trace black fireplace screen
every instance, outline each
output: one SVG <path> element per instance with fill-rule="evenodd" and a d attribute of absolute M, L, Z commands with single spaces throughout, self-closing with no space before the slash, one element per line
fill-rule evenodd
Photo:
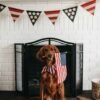
<path fill-rule="evenodd" d="M 24 94 L 25 95 L 35 96 L 39 96 L 40 90 L 40 83 L 41 71 L 43 64 L 39 61 L 36 58 L 36 54 L 39 49 L 44 45 L 51 44 L 55 45 L 59 48 L 60 52 L 65 52 L 66 54 L 66 60 L 67 64 L 66 64 L 68 72 L 67 78 L 66 79 L 64 83 L 65 87 L 65 94 L 67 97 L 70 96 L 75 96 L 81 93 L 82 92 L 83 68 L 83 44 L 70 43 L 70 42 L 63 41 L 59 39 L 53 38 L 45 38 L 33 42 L 22 44 L 19 43 L 15 44 L 15 58 L 16 76 L 16 91 Z"/>

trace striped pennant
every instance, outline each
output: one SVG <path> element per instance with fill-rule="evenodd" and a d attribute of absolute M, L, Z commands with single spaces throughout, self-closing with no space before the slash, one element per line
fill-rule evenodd
<path fill-rule="evenodd" d="M 15 8 L 9 7 L 8 7 L 12 17 L 14 22 L 17 20 L 15 19 L 18 19 L 20 15 L 24 12 L 24 10 Z"/>
<path fill-rule="evenodd" d="M 6 6 L 2 4 L 0 4 L 0 11 L 1 13 L 2 9 L 3 11 Z"/>
<path fill-rule="evenodd" d="M 94 15 L 95 8 L 96 4 L 96 0 L 91 0 L 93 1 L 90 1 L 81 5 L 83 8 L 93 15 Z"/>
<path fill-rule="evenodd" d="M 55 24 L 55 22 L 57 19 L 60 12 L 60 10 L 54 10 L 52 11 L 46 11 L 44 12 L 48 17 L 52 23 L 53 24 Z"/>

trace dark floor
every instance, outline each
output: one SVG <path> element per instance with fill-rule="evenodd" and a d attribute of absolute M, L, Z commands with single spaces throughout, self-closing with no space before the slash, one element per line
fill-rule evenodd
<path fill-rule="evenodd" d="M 0 92 L 0 100 L 41 100 L 37 97 L 32 97 L 19 95 L 15 93 L 9 92 Z M 68 98 L 65 100 L 92 100 L 91 96 L 91 92 L 83 92 L 83 94 L 79 96 L 72 98 Z"/>

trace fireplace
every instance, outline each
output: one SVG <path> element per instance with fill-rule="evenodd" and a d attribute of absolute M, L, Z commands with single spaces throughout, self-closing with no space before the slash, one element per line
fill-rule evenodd
<path fill-rule="evenodd" d="M 33 42 L 22 44 L 24 43 L 16 43 L 15 46 L 15 57 L 16 77 L 16 91 L 25 95 L 34 96 L 39 96 L 40 90 L 40 79 L 41 71 L 43 64 L 39 61 L 36 58 L 36 54 L 39 49 L 44 45 L 47 44 L 51 44 L 55 45 L 59 48 L 60 52 L 65 52 L 66 54 L 66 58 L 67 66 L 66 64 L 68 71 L 68 75 L 64 83 L 65 87 L 65 95 L 68 97 L 70 97 L 78 95 L 82 92 L 82 88 L 83 74 L 83 44 L 72 43 L 68 42 L 55 38 L 44 38 Z"/>

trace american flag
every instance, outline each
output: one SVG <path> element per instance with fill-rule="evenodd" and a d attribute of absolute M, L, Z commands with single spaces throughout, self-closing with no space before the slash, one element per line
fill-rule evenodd
<path fill-rule="evenodd" d="M 62 53 L 63 54 L 59 53 L 55 53 L 55 55 L 56 63 L 55 63 L 57 71 L 58 81 L 57 80 L 58 84 L 62 82 L 64 82 L 65 78 L 66 80 L 67 73 L 66 60 L 66 54 Z"/>
<path fill-rule="evenodd" d="M 94 15 L 95 8 L 96 2 L 96 0 L 92 0 L 90 1 L 85 3 L 81 5 L 83 8 L 84 8 L 93 15 Z"/>

